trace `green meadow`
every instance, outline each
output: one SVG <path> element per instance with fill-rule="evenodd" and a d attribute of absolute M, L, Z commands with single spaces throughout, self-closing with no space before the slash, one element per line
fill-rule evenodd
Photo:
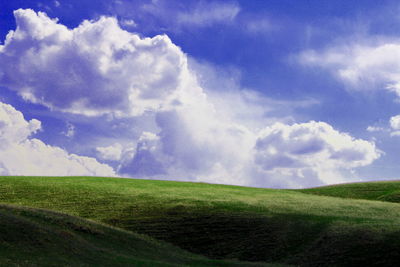
<path fill-rule="evenodd" d="M 194 266 L 225 266 L 258 264 L 316 266 L 396 265 L 400 260 L 400 208 L 397 195 L 400 190 L 400 182 L 379 182 L 342 185 L 300 190 L 281 190 L 182 182 L 90 177 L 0 177 L 0 213 L 2 234 L 0 238 L 1 264 L 5 265 L 17 259 L 27 261 L 41 266 L 48 261 L 50 266 L 53 258 L 67 248 L 60 236 L 60 232 L 67 231 L 79 249 L 87 257 L 73 265 L 109 265 L 125 265 L 142 263 L 149 266 L 170 264 Z M 40 251 L 31 250 L 28 246 L 40 237 L 37 231 L 49 233 L 47 246 Z M 19 234 L 24 227 L 18 225 L 28 222 L 32 223 L 32 236 L 27 235 L 7 241 L 4 235 Z M 70 250 L 63 262 L 67 265 L 81 255 Z M 72 220 L 92 230 L 80 232 L 80 228 L 67 223 Z M 9 218 L 14 218 L 18 222 L 9 226 Z M 100 253 L 103 257 L 95 257 L 96 253 Z M 105 234 L 92 234 L 100 231 Z M 31 252 L 23 253 L 24 249 Z"/>
<path fill-rule="evenodd" d="M 397 181 L 382 181 L 378 182 L 358 183 L 344 184 L 306 189 L 301 190 L 301 192 L 306 193 L 318 195 L 329 196 L 344 198 L 361 199 L 372 200 L 385 201 L 397 203 L 400 203 L 400 183 Z"/>
<path fill-rule="evenodd" d="M 269 266 L 264 264 L 248 263 L 243 263 L 235 261 L 229 261 L 211 260 L 185 251 L 167 243 L 155 240 L 147 236 L 134 233 L 65 214 L 46 210 L 21 207 L 10 205 L 0 205 L 0 265 L 5 266 L 128 266 L 254 266 Z"/>

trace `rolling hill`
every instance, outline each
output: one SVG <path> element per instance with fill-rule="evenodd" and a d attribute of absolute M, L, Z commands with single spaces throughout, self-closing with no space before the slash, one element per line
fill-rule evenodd
<path fill-rule="evenodd" d="M 398 203 L 400 202 L 400 181 L 381 181 L 379 182 L 375 182 L 342 184 L 336 185 L 319 187 L 315 188 L 305 189 L 299 190 L 300 192 L 324 196 L 330 196 L 343 198 L 360 199 L 383 201 Z"/>
<path fill-rule="evenodd" d="M 338 265 L 342 266 L 369 265 L 396 265 L 400 260 L 400 204 L 374 200 L 377 196 L 367 199 L 353 199 L 347 194 L 341 193 L 333 194 L 334 189 L 286 190 L 265 189 L 196 183 L 89 177 L 0 177 L 0 203 L 53 210 L 88 219 L 162 240 L 194 253 L 201 254 L 210 258 L 311 266 Z M 368 198 L 360 193 L 357 198 Z M 379 184 L 371 183 L 371 188 Z"/>
<path fill-rule="evenodd" d="M 264 266 L 267 265 L 211 260 L 186 252 L 167 243 L 158 241 L 148 237 L 68 215 L 47 210 L 26 208 L 10 205 L 0 205 L 0 266 L 124 266 L 128 265 L 135 266 Z"/>

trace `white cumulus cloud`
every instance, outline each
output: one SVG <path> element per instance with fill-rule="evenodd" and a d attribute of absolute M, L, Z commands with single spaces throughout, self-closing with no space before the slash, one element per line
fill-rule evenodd
<path fill-rule="evenodd" d="M 16 91 L 27 100 L 45 105 L 53 109 L 88 115 L 96 115 L 110 113 L 118 116 L 139 115 L 148 110 L 160 109 L 175 101 L 175 95 L 179 90 L 182 77 L 186 69 L 186 58 L 179 48 L 173 44 L 167 36 L 159 35 L 152 38 L 141 38 L 120 28 L 116 19 L 103 17 L 97 21 L 84 21 L 80 26 L 71 30 L 58 23 L 56 19 L 50 19 L 45 13 L 19 9 L 13 13 L 16 19 L 17 29 L 8 33 L 4 46 L 0 46 L 0 84 Z"/>
<path fill-rule="evenodd" d="M 0 102 L 0 146 L 1 150 L 0 155 L 0 175 L 42 175 L 51 176 L 76 175 L 116 176 L 113 169 L 107 165 L 101 164 L 94 158 L 79 156 L 74 154 L 70 154 L 61 148 L 47 145 L 38 139 L 29 137 L 40 129 L 41 125 L 40 121 L 33 119 L 29 121 L 25 120 L 22 113 L 10 105 L 6 104 Z"/>
<path fill-rule="evenodd" d="M 341 176 L 339 170 L 343 169 L 348 170 L 356 167 L 365 166 L 371 163 L 380 157 L 381 153 L 376 147 L 374 143 L 359 139 L 355 139 L 348 134 L 339 132 L 327 123 L 311 121 L 312 122 L 289 125 L 278 123 L 266 128 L 260 132 L 255 147 L 255 155 L 254 157 L 256 166 L 269 175 L 275 178 L 274 183 L 278 185 L 285 184 L 290 187 L 300 187 L 323 184 L 343 182 L 349 179 Z"/>
<path fill-rule="evenodd" d="M 336 167 L 350 168 L 368 165 L 373 161 L 378 158 L 380 154 L 373 143 L 359 139 L 355 139 L 348 134 L 339 132 L 327 123 L 311 121 L 307 123 L 288 125 L 277 123 L 262 130 L 257 140 L 256 147 L 256 162 L 263 168 L 267 170 L 283 167 L 284 168 L 298 168 L 323 165 L 327 166 Z"/>

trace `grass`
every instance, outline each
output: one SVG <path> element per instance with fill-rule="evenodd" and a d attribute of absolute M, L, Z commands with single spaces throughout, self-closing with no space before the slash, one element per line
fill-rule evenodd
<path fill-rule="evenodd" d="M 189 253 L 164 242 L 157 241 L 149 237 L 118 229 L 105 225 L 60 213 L 50 211 L 6 205 L 0 205 L 0 265 L 7 266 L 132 266 L 263 266 L 259 264 L 255 264 L 212 260 Z"/>
<path fill-rule="evenodd" d="M 396 203 L 358 199 L 341 198 L 314 194 L 318 191 L 277 190 L 206 184 L 146 180 L 82 177 L 0 177 L 0 202 L 10 204 L 55 210 L 147 235 L 157 239 L 166 241 L 189 251 L 217 259 L 229 259 L 312 266 L 331 265 L 349 266 L 362 265 L 394 265 L 400 261 L 400 206 Z"/>
<path fill-rule="evenodd" d="M 382 182 L 375 182 L 343 184 L 338 185 L 328 186 L 306 189 L 299 190 L 300 192 L 317 195 L 324 196 L 330 196 L 343 198 L 360 199 L 383 201 L 398 203 L 400 202 L 400 181 L 384 181 Z"/>

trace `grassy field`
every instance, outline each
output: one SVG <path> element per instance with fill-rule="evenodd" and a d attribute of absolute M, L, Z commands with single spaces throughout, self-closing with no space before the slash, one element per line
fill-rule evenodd
<path fill-rule="evenodd" d="M 349 195 L 337 193 L 339 197 L 323 196 L 327 191 L 323 188 L 302 191 L 265 189 L 195 183 L 190 183 L 126 179 L 83 177 L 0 177 L 0 202 L 10 204 L 55 210 L 147 235 L 157 239 L 166 241 L 189 251 L 217 259 L 230 259 L 311 266 L 334 265 L 348 266 L 363 265 L 396 265 L 400 260 L 400 206 L 396 203 L 358 199 L 351 199 Z M 360 194 L 357 198 L 367 198 Z M 372 183 L 371 188 L 377 185 Z"/>
<path fill-rule="evenodd" d="M 68 215 L 51 211 L 5 205 L 0 205 L 0 266 L 132 266 L 265 266 L 267 265 L 212 260 L 186 252 L 167 243 L 158 241 L 148 237 Z"/>
<path fill-rule="evenodd" d="M 320 187 L 315 188 L 305 189 L 299 190 L 300 192 L 324 196 L 330 196 L 343 198 L 362 199 L 393 202 L 396 203 L 400 202 L 400 181 L 384 181 L 382 182 L 354 183 Z"/>

